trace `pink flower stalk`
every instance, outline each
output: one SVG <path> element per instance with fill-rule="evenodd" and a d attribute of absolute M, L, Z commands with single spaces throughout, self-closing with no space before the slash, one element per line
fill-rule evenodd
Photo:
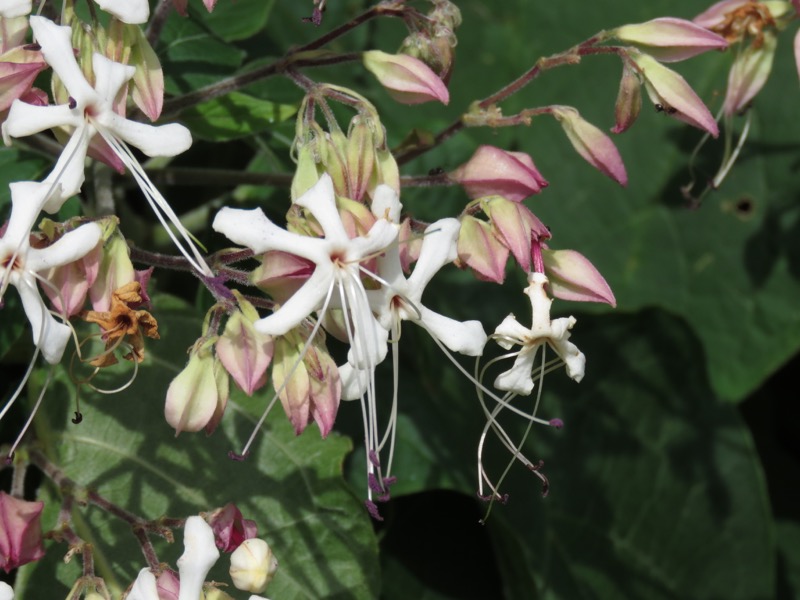
<path fill-rule="evenodd" d="M 258 532 L 256 523 L 252 520 L 244 519 L 242 513 L 234 503 L 228 503 L 223 507 L 215 510 L 206 519 L 213 531 L 217 548 L 221 551 L 226 553 L 233 552 L 244 540 L 256 537 Z"/>
<path fill-rule="evenodd" d="M 616 299 L 609 285 L 592 263 L 584 256 L 575 250 L 557 250 L 543 249 L 542 254 L 546 273 L 548 277 L 550 290 L 556 298 L 581 302 L 600 302 L 616 307 Z"/>
<path fill-rule="evenodd" d="M 703 102 L 680 74 L 664 66 L 652 57 L 633 49 L 629 49 L 627 53 L 631 63 L 642 76 L 648 95 L 658 110 L 670 116 L 710 133 L 714 137 L 718 137 L 719 129 L 715 119 Z"/>
<path fill-rule="evenodd" d="M 614 36 L 621 41 L 635 45 L 658 60 L 664 62 L 672 62 L 684 60 L 710 50 L 722 50 L 728 47 L 727 40 L 706 28 L 690 21 L 669 17 L 655 19 L 644 23 L 621 26 L 612 32 Z"/>
<path fill-rule="evenodd" d="M 561 124 L 568 138 L 577 152 L 591 165 L 623 186 L 627 185 L 627 175 L 624 164 L 616 147 L 609 137 L 598 128 L 582 118 L 575 108 L 567 106 L 552 106 L 551 110 L 553 115 Z"/>
<path fill-rule="evenodd" d="M 508 152 L 493 146 L 481 145 L 469 160 L 447 176 L 462 185 L 470 198 L 474 199 L 486 196 L 497 195 L 502 196 L 514 202 L 519 202 L 540 191 L 549 184 L 538 171 L 531 157 L 527 154 L 519 152 Z"/>
<path fill-rule="evenodd" d="M 363 52 L 363 60 L 365 68 L 374 74 L 378 80 L 395 100 L 404 104 L 417 104 L 435 100 L 445 104 L 449 104 L 449 93 L 444 83 L 424 62 L 407 55 L 394 55 L 375 50 Z"/>
<path fill-rule="evenodd" d="M 458 261 L 471 269 L 480 280 L 502 283 L 505 277 L 505 267 L 510 250 L 495 236 L 491 224 L 468 215 L 460 219 L 461 225 L 457 245 Z"/>
<path fill-rule="evenodd" d="M 0 566 L 7 573 L 22 565 L 39 560 L 44 554 L 40 517 L 45 504 L 41 501 L 31 502 L 16 498 L 0 490 Z"/>

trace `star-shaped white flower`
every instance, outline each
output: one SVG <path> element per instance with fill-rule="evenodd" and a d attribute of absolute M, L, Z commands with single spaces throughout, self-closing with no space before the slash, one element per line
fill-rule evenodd
<path fill-rule="evenodd" d="M 573 317 L 550 320 L 550 307 L 552 302 L 545 290 L 548 280 L 544 273 L 530 273 L 529 278 L 529 285 L 524 291 L 530 298 L 532 309 L 532 326 L 527 328 L 518 322 L 512 313 L 494 331 L 494 336 L 498 344 L 505 349 L 510 349 L 515 345 L 523 346 L 518 352 L 513 366 L 495 379 L 494 386 L 499 389 L 523 395 L 529 395 L 535 386 L 532 374 L 535 359 L 539 348 L 547 345 L 556 353 L 565 364 L 568 376 L 579 382 L 583 378 L 585 366 L 585 357 L 573 343 L 569 342 L 570 332 L 576 321 Z"/>
<path fill-rule="evenodd" d="M 54 128 L 64 128 L 72 132 L 69 140 L 52 171 L 45 180 L 52 188 L 42 208 L 51 213 L 57 212 L 66 200 L 80 191 L 84 178 L 85 158 L 92 138 L 99 133 L 134 177 L 175 244 L 197 270 L 207 275 L 211 274 L 190 236 L 167 202 L 149 179 L 127 145 L 132 145 L 148 156 L 174 156 L 188 149 L 192 142 L 189 130 L 178 124 L 152 126 L 127 119 L 113 111 L 115 99 L 127 81 L 133 77 L 135 68 L 114 62 L 97 53 L 93 54 L 94 88 L 85 78 L 75 58 L 71 42 L 71 27 L 57 25 L 44 17 L 32 16 L 30 24 L 45 60 L 53 69 L 70 95 L 70 103 L 62 105 L 36 106 L 15 100 L 1 129 L 7 145 L 11 138 L 23 137 Z M 188 247 L 187 251 L 167 224 L 169 219 Z"/>
<path fill-rule="evenodd" d="M 101 237 L 100 227 L 94 223 L 85 224 L 66 234 L 50 246 L 42 249 L 31 248 L 29 240 L 31 229 L 39 213 L 39 207 L 48 190 L 47 184 L 34 182 L 17 182 L 11 184 L 12 210 L 5 233 L 0 240 L 0 298 L 9 284 L 16 287 L 27 317 L 31 324 L 34 344 L 39 348 L 47 362 L 56 363 L 60 361 L 71 334 L 70 328 L 53 317 L 42 299 L 37 286 L 37 273 L 73 262 L 83 257 L 96 246 Z"/>
<path fill-rule="evenodd" d="M 366 236 L 350 239 L 347 234 L 336 207 L 334 189 L 330 176 L 324 174 L 316 184 L 296 200 L 296 204 L 309 210 L 323 230 L 325 238 L 315 238 L 286 231 L 270 221 L 260 209 L 249 210 L 222 208 L 213 222 L 213 228 L 238 244 L 248 247 L 258 255 L 274 249 L 301 257 L 315 264 L 315 270 L 306 282 L 275 312 L 255 323 L 256 329 L 263 333 L 276 336 L 285 334 L 311 315 L 327 306 L 334 294 L 338 292 L 338 305 L 344 308 L 350 320 L 351 344 L 351 359 L 356 366 L 370 368 L 380 362 L 386 354 L 386 330 L 377 324 L 369 306 L 360 275 L 360 263 L 386 250 L 396 237 L 397 233 L 393 225 L 384 219 L 378 219 Z"/>

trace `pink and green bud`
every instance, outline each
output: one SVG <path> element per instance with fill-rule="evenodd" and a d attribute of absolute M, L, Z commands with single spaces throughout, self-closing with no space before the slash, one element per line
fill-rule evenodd
<path fill-rule="evenodd" d="M 513 202 L 500 196 L 493 196 L 481 200 L 481 208 L 488 217 L 499 239 L 511 252 L 525 273 L 531 271 L 531 256 L 532 243 L 545 239 L 549 239 L 550 233 L 544 224 L 523 204 Z"/>
<path fill-rule="evenodd" d="M 322 437 L 326 437 L 332 428 L 341 398 L 341 384 L 336 364 L 324 348 L 316 340 L 307 348 L 305 357 L 300 355 L 306 341 L 296 329 L 275 340 L 275 355 L 273 363 L 272 378 L 274 389 L 280 390 L 279 397 L 284 409 L 298 436 L 312 420 L 317 423 Z"/>
<path fill-rule="evenodd" d="M 615 107 L 615 125 L 611 131 L 617 134 L 624 132 L 636 121 L 640 112 L 642 103 L 641 96 L 641 84 L 638 74 L 626 63 L 623 67 L 623 71 Z"/>
<path fill-rule="evenodd" d="M 114 291 L 135 280 L 135 273 L 130 257 L 130 251 L 126 241 L 117 228 L 118 220 L 114 217 L 108 217 L 98 221 L 103 233 L 102 257 L 100 260 L 97 277 L 94 282 L 89 288 L 89 295 L 94 311 L 105 312 L 111 308 L 111 297 Z"/>
<path fill-rule="evenodd" d="M 16 498 L 0 490 L 0 537 L 0 567 L 7 573 L 22 565 L 37 561 L 44 556 L 40 518 L 45 503 L 41 501 L 31 502 Z"/>
<path fill-rule="evenodd" d="M 569 140 L 577 152 L 591 165 L 623 186 L 627 186 L 627 175 L 624 164 L 616 147 L 610 138 L 598 128 L 582 118 L 575 108 L 567 106 L 552 106 L 552 113 L 562 126 Z"/>
<path fill-rule="evenodd" d="M 771 71 L 777 43 L 777 33 L 773 30 L 768 30 L 763 33 L 763 44 L 751 44 L 741 50 L 737 55 L 731 67 L 723 109 L 724 114 L 729 116 L 742 112 L 765 85 Z"/>
<path fill-rule="evenodd" d="M 662 65 L 650 55 L 639 52 L 634 49 L 628 49 L 628 56 L 643 79 L 647 93 L 657 110 L 709 133 L 714 137 L 718 136 L 719 130 L 715 119 L 703 102 L 680 74 Z"/>
<path fill-rule="evenodd" d="M 343 197 L 338 197 L 336 200 L 337 208 L 346 232 L 348 236 L 352 239 L 366 235 L 372 227 L 376 221 L 376 217 L 366 205 L 361 202 Z"/>
<path fill-rule="evenodd" d="M 135 42 L 132 47 L 129 63 L 136 68 L 132 80 L 132 89 L 131 96 L 134 102 L 151 121 L 157 120 L 162 112 L 164 93 L 164 82 L 163 71 L 158 57 L 146 37 L 143 30 L 139 27 L 130 25 L 129 27 L 135 31 Z"/>
<path fill-rule="evenodd" d="M 596 302 L 605 303 L 615 307 L 616 301 L 610 286 L 595 267 L 585 256 L 574 250 L 558 250 L 542 249 L 542 255 L 546 272 L 552 294 L 559 299 L 583 302 Z"/>
<path fill-rule="evenodd" d="M 173 380 L 168 388 L 165 407 L 165 417 L 167 422 L 176 432 L 176 436 L 184 431 L 196 432 L 206 428 L 213 429 L 219 423 L 228 398 L 228 376 L 224 369 L 212 353 L 210 346 L 207 342 L 205 346 L 192 349 L 187 365 Z"/>
<path fill-rule="evenodd" d="M 246 540 L 257 536 L 257 526 L 254 520 L 245 519 L 236 505 L 230 502 L 223 507 L 215 510 L 206 519 L 214 533 L 215 542 L 220 551 L 227 553 L 233 552 Z"/>
<path fill-rule="evenodd" d="M 371 197 L 377 187 L 382 184 L 389 186 L 399 195 L 400 191 L 400 179 L 399 168 L 393 154 L 388 149 L 376 148 L 375 153 L 374 167 L 370 181 L 369 192 Z"/>
<path fill-rule="evenodd" d="M 263 592 L 276 573 L 278 566 L 278 562 L 268 545 L 265 541 L 257 538 L 253 538 L 245 541 L 231 554 L 230 575 L 234 585 L 237 589 L 256 594 Z"/>
<path fill-rule="evenodd" d="M 158 595 L 158 600 L 179 600 L 180 594 L 180 581 L 177 573 L 171 569 L 164 569 L 160 575 L 156 578 L 156 588 Z"/>
<path fill-rule="evenodd" d="M 613 30 L 612 35 L 621 41 L 632 44 L 662 62 L 672 62 L 684 60 L 710 50 L 722 50 L 728 47 L 728 43 L 726 39 L 699 25 L 687 20 L 669 17 L 664 17 L 638 24 L 626 25 Z"/>
<path fill-rule="evenodd" d="M 483 145 L 478 148 L 469 161 L 448 174 L 449 178 L 461 184 L 470 198 L 474 199 L 494 195 L 502 196 L 514 202 L 519 202 L 540 191 L 549 184 L 539 172 L 528 154 L 517 152 L 508 152 L 493 146 Z"/>
<path fill-rule="evenodd" d="M 400 255 L 400 261 L 404 272 L 409 273 L 411 264 L 415 263 L 419 258 L 423 241 L 423 231 L 415 232 L 412 227 L 412 219 L 407 217 L 401 222 L 398 236 L 398 240 Z"/>
<path fill-rule="evenodd" d="M 349 193 L 345 196 L 356 201 L 361 201 L 367 193 L 373 173 L 375 158 L 376 141 L 371 124 L 367 119 L 356 117 L 352 120 L 347 140 L 346 153 L 348 188 Z"/>
<path fill-rule="evenodd" d="M 458 261 L 459 266 L 465 266 L 473 270 L 478 279 L 498 283 L 503 283 L 505 276 L 505 266 L 508 258 L 509 250 L 496 236 L 491 225 L 472 216 L 467 215 L 460 218 L 461 226 L 457 243 Z"/>
<path fill-rule="evenodd" d="M 39 51 L 28 50 L 23 47 L 16 47 L 3 54 L 0 58 L 0 111 L 5 111 L 9 109 L 14 100 L 23 97 L 30 92 L 33 83 L 39 73 L 46 68 L 47 64 Z"/>
<path fill-rule="evenodd" d="M 318 162 L 320 159 L 317 152 L 315 140 L 301 145 L 296 146 L 297 155 L 296 160 L 297 165 L 293 177 L 291 185 L 291 198 L 293 201 L 300 197 L 319 181 L 320 175 L 318 168 Z"/>
<path fill-rule="evenodd" d="M 255 308 L 237 292 L 233 291 L 240 307 L 229 316 L 224 331 L 215 344 L 216 354 L 223 366 L 241 389 L 249 396 L 266 383 L 266 371 L 272 359 L 274 347 L 271 337 L 255 330 L 254 323 L 260 318 Z"/>
<path fill-rule="evenodd" d="M 262 255 L 262 264 L 251 273 L 251 281 L 260 289 L 264 291 L 280 304 L 286 302 L 305 282 L 313 274 L 315 267 L 314 263 L 295 255 L 280 251 L 270 251 Z"/>
<path fill-rule="evenodd" d="M 364 66 L 373 73 L 381 84 L 396 101 L 405 104 L 417 104 L 432 101 L 438 101 L 444 104 L 449 104 L 449 93 L 444 83 L 425 63 L 408 55 L 398 54 L 393 55 L 376 50 L 363 52 Z"/>

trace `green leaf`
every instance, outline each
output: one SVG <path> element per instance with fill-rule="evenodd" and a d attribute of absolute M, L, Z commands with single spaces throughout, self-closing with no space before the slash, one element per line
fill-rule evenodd
<path fill-rule="evenodd" d="M 652 310 L 628 316 L 579 317 L 572 339 L 588 357 L 586 378 L 578 385 L 559 370 L 546 376 L 540 418 L 563 418 L 563 431 L 536 425 L 522 450 L 532 461 L 544 460 L 543 473 L 550 479 L 550 495 L 543 500 L 539 480 L 517 463 L 499 489 L 509 495 L 508 505 L 494 505 L 488 521 L 507 598 L 531 598 L 530 581 L 541 598 L 770 598 L 774 588 L 775 548 L 770 508 L 763 475 L 751 438 L 733 406 L 715 399 L 704 370 L 700 343 L 684 322 L 661 311 Z M 455 486 L 467 493 L 475 493 L 475 452 L 483 423 L 477 401 L 467 385 L 454 384 L 431 353 L 404 330 L 401 345 L 412 344 L 417 370 L 401 375 L 401 409 L 407 416 L 402 426 L 417 428 L 400 436 L 394 473 L 399 479 L 393 491 L 413 492 L 405 478 L 427 473 L 417 489 Z M 511 455 L 490 438 L 485 451 L 486 469 L 496 483 Z M 501 421 L 515 440 L 519 440 L 525 426 L 521 418 L 507 413 Z M 534 399 L 526 398 L 514 403 L 527 411 Z M 415 458 L 414 468 L 402 460 L 407 454 Z M 506 364 L 488 373 L 490 382 Z M 483 301 L 489 305 L 496 298 L 484 294 Z M 421 388 L 406 385 L 416 378 Z M 459 296 L 451 285 L 446 294 Z"/>
<path fill-rule="evenodd" d="M 274 125 L 292 117 L 298 111 L 295 105 L 277 104 L 238 92 L 234 92 L 222 97 L 198 105 L 183 112 L 181 118 L 197 137 L 213 141 L 228 141 L 269 130 Z"/>
<path fill-rule="evenodd" d="M 221 428 L 211 436 L 184 433 L 177 438 L 163 419 L 164 393 L 170 381 L 185 364 L 187 347 L 200 332 L 201 319 L 186 306 L 160 297 L 154 309 L 162 339 L 148 342 L 146 359 L 133 386 L 111 397 L 81 391 L 82 422 L 77 426 L 69 422 L 68 407 L 74 392 L 62 374 L 47 394 L 44 407 L 37 415 L 36 429 L 49 458 L 79 485 L 88 486 L 111 502 L 148 519 L 188 516 L 233 502 L 259 526 L 259 536 L 267 540 L 281 564 L 269 591 L 270 596 L 300 598 L 374 598 L 378 584 L 377 547 L 371 524 L 362 504 L 342 479 L 342 462 L 352 443 L 335 433 L 322 441 L 314 427 L 298 438 L 279 409 L 273 413 L 245 462 L 234 462 L 227 457 L 228 450 L 240 451 L 269 398 L 265 391 L 252 400 L 237 395 L 229 404 Z M 117 593 L 130 584 L 144 564 L 139 547 L 126 526 L 98 508 L 75 508 L 78 535 L 93 542 L 98 572 Z M 46 559 L 23 569 L 16 587 L 18 597 L 43 598 L 64 596 L 81 572 L 78 557 L 66 566 L 59 560 L 68 547 L 50 542 Z M 54 527 L 60 500 L 56 491 L 45 483 L 41 496 L 49 500 L 43 526 Z M 173 565 L 182 551 L 182 533 L 177 530 L 175 545 L 156 544 L 160 559 Z M 131 373 L 127 362 L 118 376 L 99 376 L 95 383 L 107 388 L 120 385 Z M 229 582 L 227 557 L 221 557 L 208 579 Z"/>
<path fill-rule="evenodd" d="M 169 17 L 162 33 L 163 47 L 157 49 L 165 76 L 165 93 L 173 95 L 186 93 L 211 84 L 231 75 L 241 65 L 246 53 L 232 45 L 219 40 L 190 19 L 184 18 L 174 13 Z"/>
<path fill-rule="evenodd" d="M 212 13 L 204 16 L 203 20 L 212 31 L 224 41 L 231 42 L 245 39 L 253 36 L 265 27 L 275 4 L 275 0 L 237 0 L 233 2 L 218 2 Z"/>

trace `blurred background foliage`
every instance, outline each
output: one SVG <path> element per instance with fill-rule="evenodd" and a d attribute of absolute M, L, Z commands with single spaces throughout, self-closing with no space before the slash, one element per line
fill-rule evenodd
<path fill-rule="evenodd" d="M 234 500 L 256 522 L 281 562 L 270 597 L 403 598 L 793 598 L 800 593 L 800 452 L 795 367 L 800 338 L 800 209 L 798 87 L 789 29 L 781 36 L 772 77 L 752 108 L 753 130 L 740 158 L 727 180 L 695 210 L 688 210 L 679 188 L 689 180 L 688 157 L 703 134 L 645 106 L 635 127 L 615 138 L 631 179 L 624 190 L 577 157 L 556 122 L 544 117 L 514 130 L 469 129 L 402 168 L 403 174 L 420 175 L 461 165 L 481 143 L 529 153 L 551 186 L 526 203 L 552 230 L 552 247 L 579 249 L 601 270 L 617 296 L 617 309 L 555 301 L 556 316 L 576 315 L 573 340 L 588 357 L 586 378 L 578 385 L 557 371 L 545 380 L 541 414 L 565 420 L 563 430 L 536 428 L 524 445 L 528 457 L 543 460 L 551 492 L 543 499 L 539 480 L 517 464 L 502 485 L 510 500 L 480 525 L 486 506 L 476 499 L 476 446 L 484 421 L 473 388 L 418 330 L 404 329 L 399 428 L 392 502 L 381 506 L 385 522 L 371 523 L 360 502 L 364 493 L 361 417 L 355 403 L 341 406 L 335 434 L 321 442 L 314 427 L 295 439 L 279 410 L 270 415 L 253 457 L 243 464 L 229 462 L 226 451 L 239 448 L 269 396 L 237 397 L 221 429 L 208 439 L 199 434 L 174 435 L 162 419 L 165 385 L 180 370 L 210 300 L 189 278 L 156 272 L 153 285 L 161 294 L 153 310 L 162 332 L 132 388 L 114 397 L 82 396 L 84 422 L 70 425 L 72 391 L 63 372 L 46 399 L 35 429 L 49 454 L 70 476 L 149 518 L 183 516 Z M 306 71 L 313 79 L 352 87 L 376 103 L 393 146 L 415 128 L 436 133 L 478 100 L 519 75 L 541 56 L 559 52 L 600 30 L 666 15 L 691 18 L 706 6 L 690 0 L 606 3 L 460 0 L 463 18 L 449 106 L 398 106 L 357 63 Z M 158 48 L 170 93 L 178 95 L 261 65 L 337 26 L 372 4 L 353 0 L 331 0 L 319 29 L 300 20 L 311 13 L 311 2 L 221 0 L 210 17 L 196 1 L 186 19 L 171 15 Z M 196 136 L 195 146 L 168 167 L 291 173 L 290 148 L 300 90 L 275 77 L 178 115 Z M 573 105 L 596 126 L 610 130 L 621 66 L 613 56 L 596 56 L 546 74 L 502 105 L 505 114 L 552 103 Z M 490 331 L 511 311 L 524 322 L 530 317 L 522 272 L 510 266 L 505 286 L 477 282 L 468 272 L 444 271 L 427 290 L 425 304 L 456 319 L 480 319 Z M 221 205 L 260 206 L 278 220 L 288 207 L 287 188 L 192 181 L 187 177 L 163 191 L 211 249 L 227 243 L 210 233 L 209 221 Z M 128 534 L 95 509 L 81 516 L 111 574 L 123 590 L 144 562 Z M 714 53 L 675 65 L 716 113 L 724 94 L 730 55 Z M 45 560 L 20 570 L 18 598 L 61 597 L 42 585 L 56 576 L 67 590 L 79 571 L 77 564 L 61 565 L 58 547 Z M 404 189 L 404 209 L 423 219 L 457 215 L 468 199 L 459 188 Z M 6 390 L 11 390 L 30 349 L 11 300 L 3 310 L 0 344 Z M 405 33 L 400 21 L 373 21 L 332 44 L 336 51 L 395 50 Z M 148 249 L 164 242 L 134 189 L 120 210 L 123 232 Z M 0 177 L 5 181 L 38 176 L 47 166 L 41 157 L 17 148 L 0 151 Z M 722 143 L 711 141 L 696 159 L 701 179 L 714 175 Z M 487 448 L 489 469 L 500 474 L 510 458 L 501 447 Z M 46 527 L 54 524 L 58 492 L 43 484 L 38 494 L 50 500 Z M 13 436 L 24 415 L 0 423 L 4 440 Z M 521 436 L 525 424 L 511 420 L 507 427 Z M 109 388 L 129 374 L 107 374 Z M 388 365 L 384 365 L 382 389 L 389 390 Z M 179 547 L 162 551 L 173 562 Z M 9 200 L 2 185 L 0 205 Z"/>

